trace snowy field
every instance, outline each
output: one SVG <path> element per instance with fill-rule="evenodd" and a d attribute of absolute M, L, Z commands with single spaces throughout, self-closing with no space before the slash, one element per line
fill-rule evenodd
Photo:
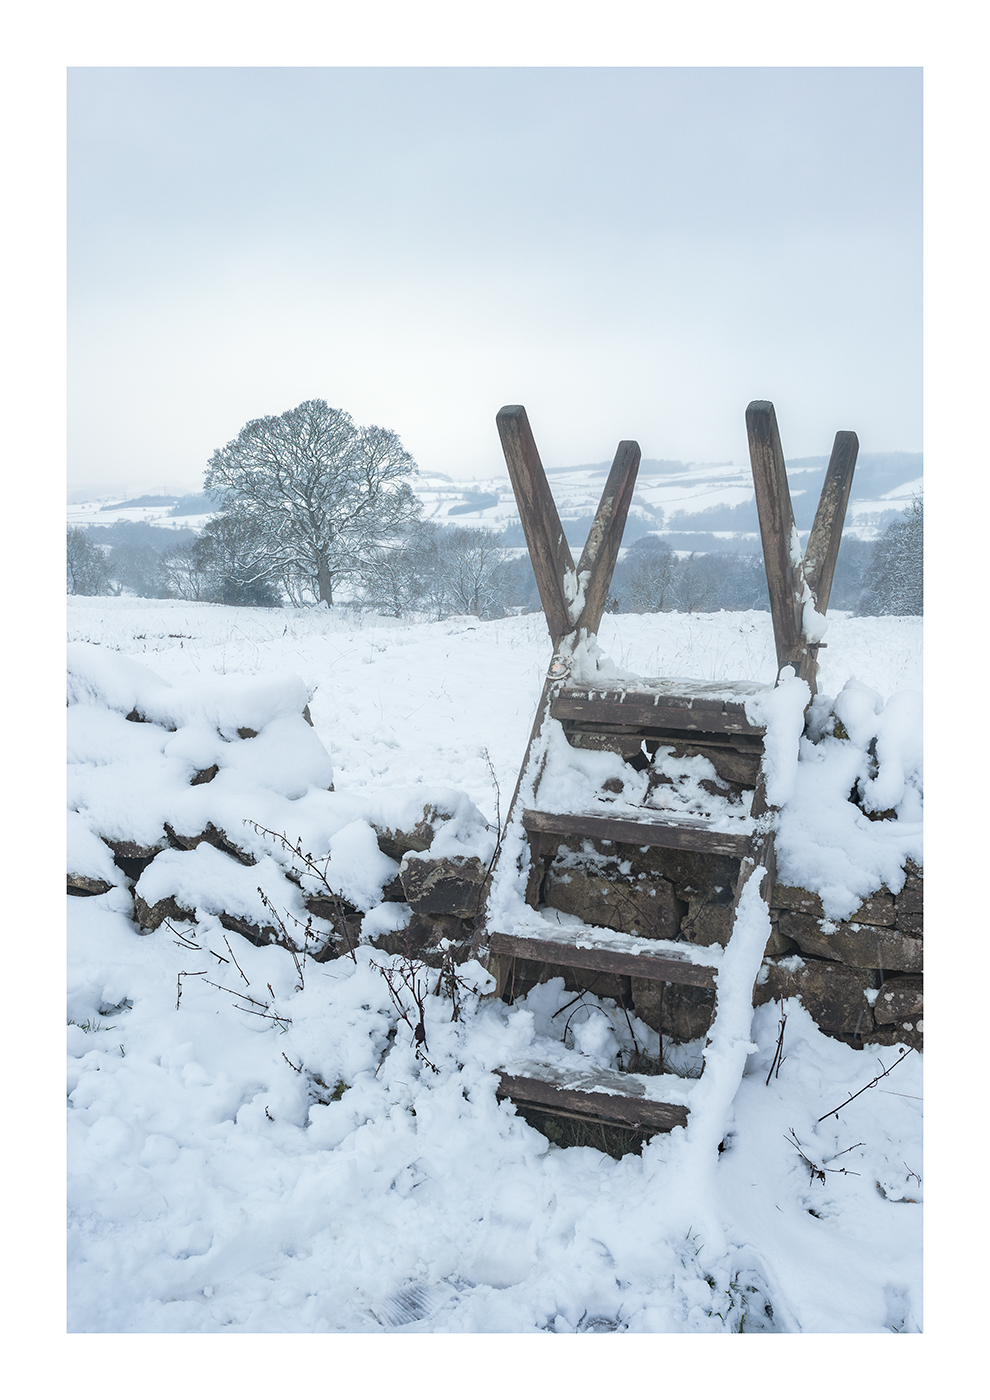
<path fill-rule="evenodd" d="M 176 1008 L 176 982 L 192 956 L 165 927 L 140 938 L 126 915 L 130 899 L 120 890 L 69 902 L 69 1331 L 84 1333 L 885 1333 L 921 1331 L 922 1057 L 911 1052 L 886 1080 L 829 1114 L 899 1057 L 896 1050 L 855 1050 L 822 1035 L 797 1003 L 789 1003 L 784 1062 L 767 1083 L 780 1026 L 776 1005 L 755 1013 L 752 1051 L 721 1156 L 691 1183 L 677 1170 L 683 1131 L 655 1137 L 642 1154 L 617 1161 L 589 1148 L 557 1149 L 494 1096 L 494 1070 L 506 1048 L 551 1033 L 566 995 L 550 982 L 510 1008 L 467 992 L 459 1021 L 439 996 L 427 1002 L 433 1074 L 416 1058 L 370 950 L 308 969 L 301 990 L 289 953 L 231 937 L 245 985 L 270 989 L 280 1021 L 244 1015 L 225 985 L 191 989 Z M 302 678 L 316 732 L 333 761 L 335 793 L 373 802 L 393 788 L 442 785 L 462 790 L 490 824 L 510 799 L 550 653 L 542 614 L 483 624 L 470 617 L 417 625 L 336 610 L 257 610 L 119 598 L 69 599 L 69 636 L 142 663 L 173 685 L 225 676 Z M 601 647 L 626 673 L 769 681 L 774 671 L 770 615 L 753 614 L 606 616 Z M 853 678 L 883 698 L 922 688 L 920 619 L 855 619 L 837 615 L 829 625 L 819 688 L 833 697 Z M 335 1092 L 330 1102 L 313 1103 L 301 1065 Z"/>

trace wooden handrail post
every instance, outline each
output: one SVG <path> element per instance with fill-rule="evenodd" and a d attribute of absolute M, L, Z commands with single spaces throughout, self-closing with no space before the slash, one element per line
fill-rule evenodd
<path fill-rule="evenodd" d="M 567 603 L 577 595 L 577 578 L 572 554 L 565 537 L 524 407 L 520 405 L 504 406 L 495 417 L 528 548 L 554 649 L 562 638 L 575 629 Z"/>
<path fill-rule="evenodd" d="M 503 407 L 495 418 L 543 606 L 555 651 L 562 639 L 581 628 L 596 634 L 605 605 L 639 468 L 640 448 L 635 441 L 620 442 L 576 571 L 525 410 L 521 405 Z M 585 574 L 583 602 L 578 617 L 575 611 L 580 576 Z"/>
<path fill-rule="evenodd" d="M 799 673 L 807 668 L 804 663 L 811 658 L 803 637 L 801 600 L 803 580 L 800 571 L 802 556 L 794 520 L 783 454 L 773 404 L 768 401 L 752 401 L 746 409 L 746 421 L 779 673 L 788 664 Z"/>
<path fill-rule="evenodd" d="M 597 633 L 605 606 L 637 477 L 641 454 L 638 442 L 627 440 L 619 443 L 603 493 L 577 568 L 578 579 L 587 571 L 583 608 L 576 625 L 591 634 Z"/>
<path fill-rule="evenodd" d="M 816 694 L 818 638 L 810 632 L 805 611 L 808 603 L 819 616 L 824 616 L 828 604 L 859 445 L 856 433 L 842 430 L 836 434 L 823 488 L 806 548 L 802 555 L 792 510 L 785 465 L 773 404 L 768 401 L 753 401 L 747 408 L 746 419 L 779 672 L 789 664 Z"/>
<path fill-rule="evenodd" d="M 839 430 L 836 435 L 816 515 L 804 554 L 803 575 L 814 597 L 816 611 L 824 616 L 828 604 L 859 447 L 857 433 Z"/>

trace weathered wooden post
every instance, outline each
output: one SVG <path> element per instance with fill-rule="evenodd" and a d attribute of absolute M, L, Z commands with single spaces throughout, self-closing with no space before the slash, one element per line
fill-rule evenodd
<path fill-rule="evenodd" d="M 746 411 L 747 430 L 779 672 L 788 665 L 808 683 L 813 695 L 817 690 L 817 652 L 821 642 L 815 615 L 821 620 L 826 612 L 858 450 L 858 438 L 854 432 L 838 431 L 807 548 L 803 554 L 794 521 L 784 459 L 773 404 L 768 401 L 752 401 Z"/>

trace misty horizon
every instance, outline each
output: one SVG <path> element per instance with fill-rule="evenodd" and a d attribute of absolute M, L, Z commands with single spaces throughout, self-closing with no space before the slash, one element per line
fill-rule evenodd
<path fill-rule="evenodd" d="M 745 463 L 745 405 L 757 397 L 774 401 L 787 460 L 828 453 L 836 430 L 856 430 L 863 452 L 921 450 L 921 70 L 917 68 L 360 68 L 116 68 L 69 69 L 69 489 L 197 490 L 210 455 L 248 422 L 315 397 L 397 433 L 423 472 L 471 479 L 503 470 L 494 417 L 503 403 L 525 403 L 547 468 L 610 459 L 620 438 L 636 438 L 647 458 Z"/>

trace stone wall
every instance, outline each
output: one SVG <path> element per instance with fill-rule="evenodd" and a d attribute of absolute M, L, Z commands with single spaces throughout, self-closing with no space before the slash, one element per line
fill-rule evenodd
<path fill-rule="evenodd" d="M 817 894 L 779 884 L 772 891 L 770 936 L 754 999 L 756 1006 L 796 995 L 825 1033 L 854 1046 L 902 1044 L 923 1049 L 923 871 L 909 862 L 904 888 L 896 895 L 885 889 L 873 894 L 847 921 L 828 921 Z M 531 893 L 561 911 L 645 937 L 725 946 L 731 930 L 731 903 L 737 863 L 729 858 L 583 842 L 577 850 L 554 840 L 537 851 Z M 408 904 L 411 913 L 405 926 L 368 939 L 385 952 L 408 954 L 436 967 L 446 955 L 459 962 L 469 957 L 477 921 L 483 914 L 487 868 L 478 856 L 431 856 L 437 815 L 425 810 L 421 821 L 407 832 L 375 827 L 379 848 L 399 864 L 398 874 L 383 891 L 383 901 Z M 563 976 L 568 987 L 619 1000 L 670 1041 L 685 1042 L 706 1035 L 714 1008 L 713 991 L 515 960 L 506 993 L 517 996 L 552 976 Z M 338 957 L 361 937 L 361 913 L 344 899 L 309 894 L 305 899 L 307 910 L 332 928 L 319 957 Z M 132 881 L 155 854 L 121 842 L 107 842 L 117 867 Z M 165 901 L 150 907 L 137 895 L 134 920 L 146 931 L 166 918 L 189 918 L 191 913 Z M 278 941 L 278 930 L 221 914 L 221 923 L 255 942 Z M 107 881 L 69 875 L 70 893 L 93 896 L 110 887 Z M 222 832 L 212 830 L 203 837 L 228 854 L 231 847 Z"/>
<path fill-rule="evenodd" d="M 380 851 L 399 864 L 397 874 L 382 890 L 383 904 L 407 903 L 411 913 L 403 928 L 364 939 L 385 952 L 411 955 L 431 965 L 439 965 L 446 954 L 461 962 L 469 956 L 477 920 L 482 911 L 487 867 L 477 855 L 430 856 L 430 848 L 442 823 L 452 820 L 452 813 L 428 806 L 408 831 L 372 825 Z M 180 836 L 166 823 L 164 839 L 151 846 L 102 837 L 102 846 L 113 867 L 98 877 L 71 871 L 67 874 L 67 894 L 88 897 L 106 893 L 116 885 L 128 888 L 133 901 L 132 917 L 141 932 L 152 932 L 166 921 L 196 921 L 196 911 L 170 892 L 152 902 L 142 896 L 140 879 L 158 857 L 170 851 L 189 851 L 205 843 L 241 865 L 255 865 L 255 856 L 236 847 L 227 835 L 211 824 L 195 837 Z M 362 912 L 345 898 L 329 890 L 303 894 L 302 903 L 307 913 L 322 923 L 308 949 L 316 961 L 326 961 L 347 953 L 362 937 Z M 289 941 L 301 952 L 302 940 L 284 927 L 250 920 L 227 908 L 217 915 L 222 926 L 258 946 Z"/>
<path fill-rule="evenodd" d="M 923 1049 L 923 871 L 909 861 L 904 887 L 896 896 L 884 888 L 868 898 L 847 921 L 828 921 L 817 894 L 777 884 L 771 899 L 771 933 L 754 999 L 756 1006 L 796 995 L 824 1032 L 853 1046 L 901 1044 Z M 587 920 L 648 937 L 726 946 L 730 932 L 733 889 L 738 863 L 728 858 L 585 842 L 575 849 L 555 843 L 540 850 L 531 892 L 553 907 Z M 715 1005 L 713 991 L 554 968 L 551 974 L 564 976 L 567 985 L 620 999 L 663 1036 L 679 1043 L 706 1035 Z M 517 962 L 510 987 L 517 995 L 549 974 L 538 966 Z"/>
<path fill-rule="evenodd" d="M 771 916 L 780 951 L 767 952 L 755 998 L 757 1005 L 796 994 L 824 1032 L 855 1045 L 904 1043 L 919 1050 L 923 1048 L 923 871 L 910 861 L 903 889 L 896 895 L 885 889 L 868 898 L 847 921 L 826 920 L 819 897 L 806 891 L 778 885 L 773 890 Z"/>

